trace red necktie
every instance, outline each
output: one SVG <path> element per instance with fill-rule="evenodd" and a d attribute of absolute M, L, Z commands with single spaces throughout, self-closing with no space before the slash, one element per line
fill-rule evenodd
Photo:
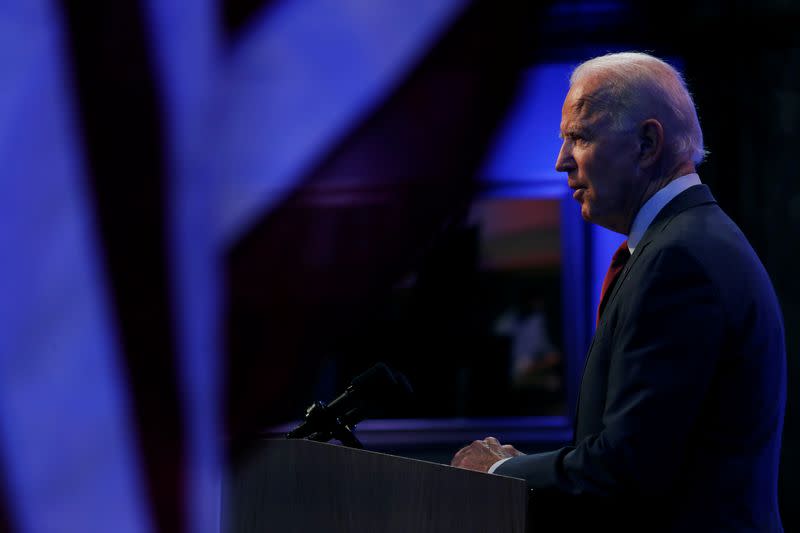
<path fill-rule="evenodd" d="M 606 303 L 606 299 L 607 293 L 614 284 L 617 278 L 618 278 L 631 254 L 628 248 L 628 242 L 626 239 L 614 253 L 602 285 L 600 300 L 597 312 L 596 325 L 599 324 L 600 317 Z"/>

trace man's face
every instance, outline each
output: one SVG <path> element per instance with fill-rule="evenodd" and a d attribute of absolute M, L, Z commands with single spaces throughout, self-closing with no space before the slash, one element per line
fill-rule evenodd
<path fill-rule="evenodd" d="M 627 233 L 638 206 L 641 184 L 638 178 L 637 155 L 638 147 L 633 129 L 622 132 L 612 131 L 610 118 L 606 113 L 593 111 L 591 104 L 586 104 L 585 98 L 590 98 L 599 86 L 599 79 L 589 78 L 573 85 L 566 97 L 562 110 L 561 135 L 563 142 L 556 164 L 556 171 L 568 173 L 568 186 L 575 191 L 573 196 L 581 205 L 581 216 L 586 220 L 621 233 Z"/>

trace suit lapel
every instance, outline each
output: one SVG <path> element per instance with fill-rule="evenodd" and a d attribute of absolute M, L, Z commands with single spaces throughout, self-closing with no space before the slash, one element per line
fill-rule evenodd
<path fill-rule="evenodd" d="M 682 192 L 665 205 L 648 228 L 624 268 L 613 288 L 606 305 L 598 329 L 604 325 L 605 317 L 609 316 L 609 312 L 629 273 L 635 266 L 637 261 L 652 240 L 666 228 L 676 215 L 690 208 L 710 203 L 717 203 L 706 185 L 695 185 Z"/>
<path fill-rule="evenodd" d="M 603 311 L 600 322 L 597 329 L 599 329 L 605 322 L 613 303 L 628 274 L 644 251 L 649 241 L 646 242 L 642 241 L 636 248 L 620 274 L 620 275 L 613 287 Z"/>

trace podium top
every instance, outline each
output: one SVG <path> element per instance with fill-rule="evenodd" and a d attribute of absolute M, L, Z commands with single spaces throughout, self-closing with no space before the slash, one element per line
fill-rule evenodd
<path fill-rule="evenodd" d="M 301 440 L 276 440 L 264 440 L 247 462 L 228 475 L 223 494 L 223 512 L 224 530 L 228 533 L 250 533 L 271 531 L 292 532 L 354 532 L 405 533 L 410 531 L 426 533 L 506 531 L 524 533 L 527 504 L 527 490 L 525 482 L 519 479 L 458 469 L 446 465 L 324 443 Z"/>

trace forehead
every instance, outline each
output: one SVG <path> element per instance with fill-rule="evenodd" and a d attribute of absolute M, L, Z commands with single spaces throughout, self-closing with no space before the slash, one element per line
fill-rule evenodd
<path fill-rule="evenodd" d="M 602 125 L 607 117 L 605 113 L 601 113 L 596 111 L 592 103 L 601 87 L 599 80 L 590 78 L 589 80 L 576 82 L 570 89 L 565 98 L 562 108 L 562 116 L 561 127 L 562 131 L 578 128 L 598 127 Z"/>

